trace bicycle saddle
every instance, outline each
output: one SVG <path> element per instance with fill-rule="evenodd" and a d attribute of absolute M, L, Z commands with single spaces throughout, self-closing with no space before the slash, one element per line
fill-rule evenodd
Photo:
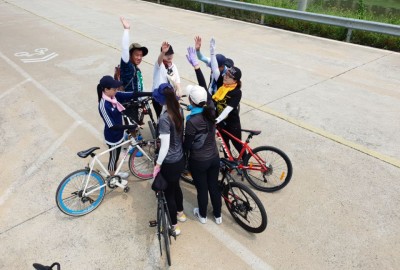
<path fill-rule="evenodd" d="M 251 134 L 252 135 L 258 135 L 262 132 L 259 130 L 253 130 L 241 129 L 241 131 L 247 132 Z"/>
<path fill-rule="evenodd" d="M 60 269 L 60 264 L 56 262 L 54 263 L 50 266 L 46 266 L 36 263 L 33 264 L 33 267 L 38 270 L 49 270 L 53 269 L 54 265 L 55 267 L 56 265 L 58 270 Z"/>
<path fill-rule="evenodd" d="M 96 150 L 101 148 L 97 147 L 91 147 L 93 148 L 89 148 L 89 149 L 78 152 L 77 155 L 82 158 L 85 158 L 93 153 Z"/>

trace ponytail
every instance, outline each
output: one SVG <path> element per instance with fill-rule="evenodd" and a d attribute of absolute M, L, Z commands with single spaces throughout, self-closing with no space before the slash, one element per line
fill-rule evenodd
<path fill-rule="evenodd" d="M 98 101 L 99 103 L 100 101 L 101 100 L 104 88 L 100 86 L 102 85 L 98 84 L 97 87 Z"/>
<path fill-rule="evenodd" d="M 180 111 L 180 106 L 177 100 L 176 95 L 174 89 L 168 88 L 166 88 L 163 93 L 166 99 L 166 104 L 169 117 L 174 123 L 175 125 L 176 131 L 181 132 L 183 129 L 183 117 Z"/>
<path fill-rule="evenodd" d="M 215 111 L 213 107 L 207 105 L 206 102 L 201 102 L 197 105 L 194 106 L 200 107 L 204 108 L 203 109 L 202 115 L 210 122 L 214 123 L 215 121 Z"/>

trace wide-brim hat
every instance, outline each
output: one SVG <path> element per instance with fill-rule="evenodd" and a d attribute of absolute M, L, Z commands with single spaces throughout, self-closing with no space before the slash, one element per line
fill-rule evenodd
<path fill-rule="evenodd" d="M 154 89 L 153 93 L 152 95 L 155 101 L 162 105 L 165 105 L 166 103 L 166 98 L 164 94 L 165 89 L 167 89 L 168 88 L 173 90 L 174 89 L 172 85 L 168 83 L 162 83 L 158 88 Z"/>
<path fill-rule="evenodd" d="M 138 43 L 132 43 L 129 48 L 129 50 L 130 52 L 134 50 L 141 50 L 143 53 L 143 57 L 147 55 L 148 53 L 148 49 L 146 47 L 142 46 Z"/>

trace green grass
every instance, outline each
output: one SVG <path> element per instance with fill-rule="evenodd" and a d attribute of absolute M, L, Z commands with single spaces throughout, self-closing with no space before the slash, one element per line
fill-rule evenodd
<path fill-rule="evenodd" d="M 373 21 L 398 25 L 400 25 L 400 15 L 396 14 L 376 14 L 369 11 L 368 5 L 382 5 L 384 1 L 386 3 L 385 7 L 400 7 L 400 0 L 353 0 L 357 2 L 357 9 L 346 9 L 327 6 L 326 2 L 322 0 L 310 1 L 306 11 L 315 13 Z M 302 33 L 343 41 L 346 39 L 347 29 L 340 27 L 321 24 L 274 16 L 268 16 L 266 15 L 264 19 L 264 25 Z M 400 52 L 400 37 L 358 30 L 353 30 L 352 35 L 351 42 L 357 44 L 395 51 Z M 204 5 L 206 13 L 229 18 L 241 20 L 254 23 L 260 23 L 261 15 L 262 14 L 211 5 Z M 297 10 L 297 0 L 236 0 L 238 1 L 271 6 Z M 173 6 L 201 12 L 201 4 L 194 1 L 184 0 L 161 0 L 161 4 Z M 158 2 L 155 0 L 147 0 L 151 2 Z"/>

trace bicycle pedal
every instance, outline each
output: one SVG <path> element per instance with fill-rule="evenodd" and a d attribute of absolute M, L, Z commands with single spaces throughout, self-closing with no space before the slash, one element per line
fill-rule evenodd
<path fill-rule="evenodd" d="M 149 227 L 153 227 L 157 226 L 157 221 L 155 220 L 151 220 L 153 221 L 149 221 Z"/>

